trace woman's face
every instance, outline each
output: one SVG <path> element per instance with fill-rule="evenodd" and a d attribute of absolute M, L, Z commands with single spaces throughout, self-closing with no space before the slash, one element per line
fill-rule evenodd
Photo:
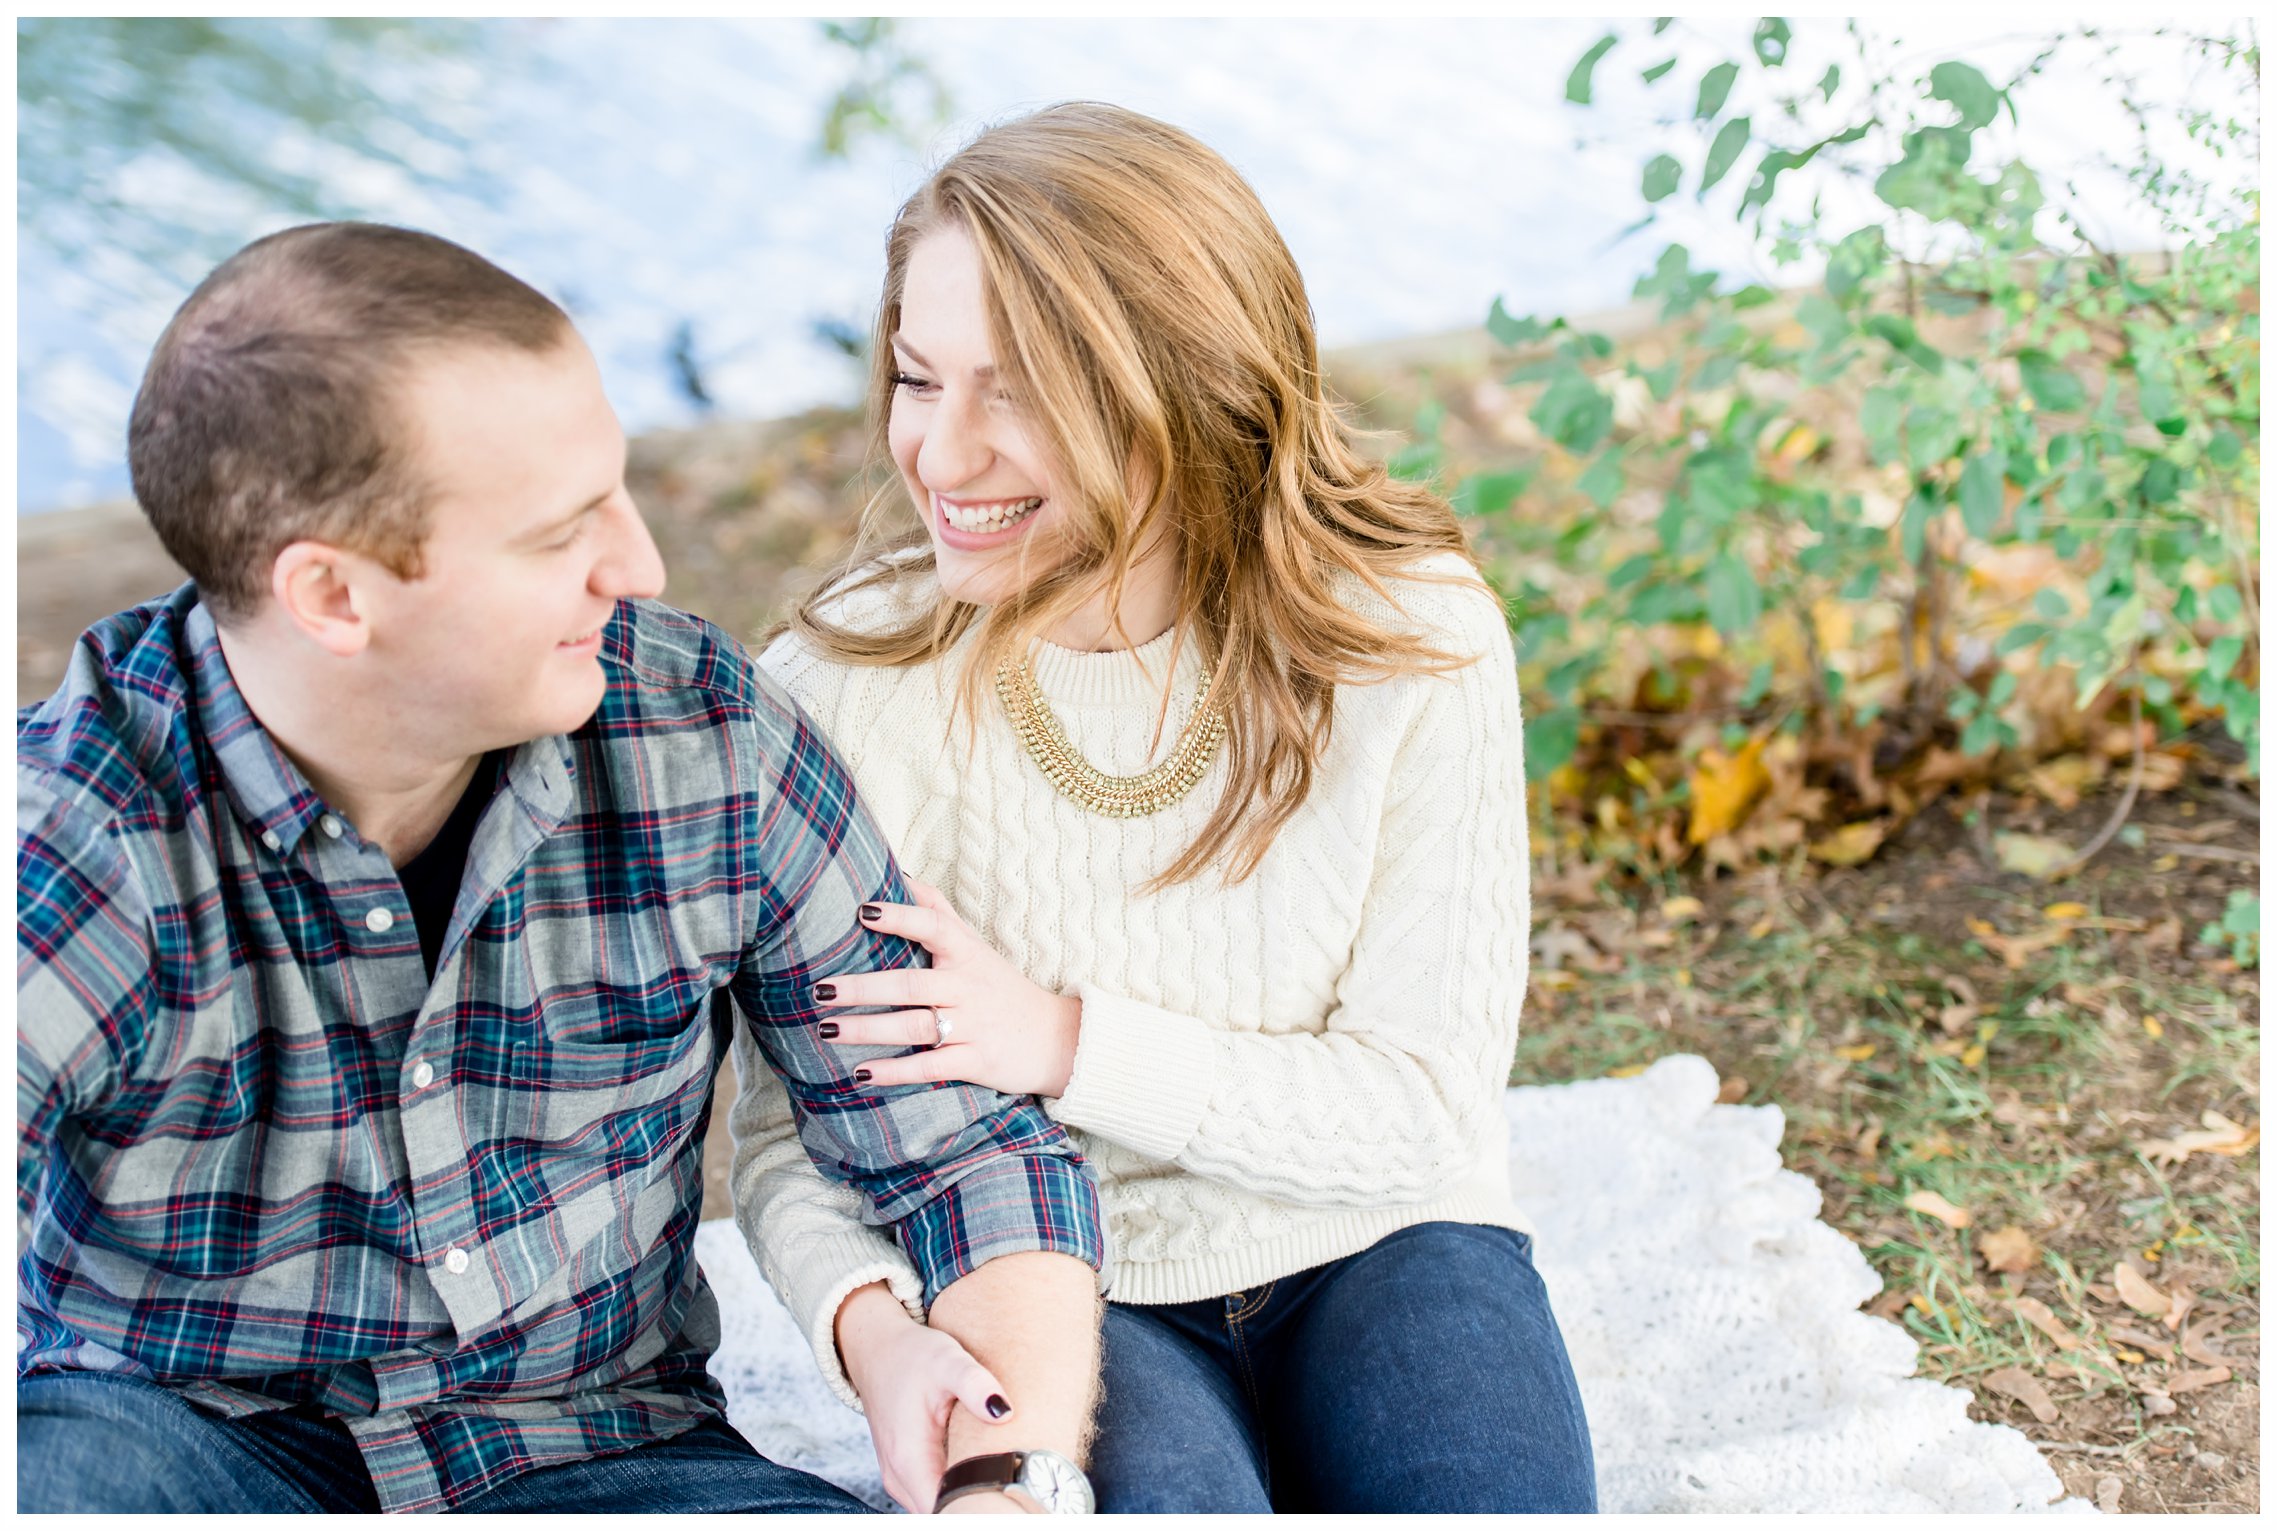
<path fill-rule="evenodd" d="M 1044 452 L 1031 436 L 1022 402 L 1008 395 L 995 372 L 978 252 L 969 234 L 952 224 L 927 235 L 912 249 L 903 289 L 898 330 L 891 338 L 897 375 L 888 428 L 890 452 L 933 540 L 941 588 L 954 600 L 994 605 L 1056 566 L 1066 556 L 1058 538 L 1064 522 Z"/>

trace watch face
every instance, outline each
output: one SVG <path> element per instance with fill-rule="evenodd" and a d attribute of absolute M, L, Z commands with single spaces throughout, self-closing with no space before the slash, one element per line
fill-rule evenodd
<path fill-rule="evenodd" d="M 1091 1513 L 1092 1493 L 1087 1478 L 1074 1463 L 1054 1453 L 1033 1450 L 1027 1454 L 1019 1476 L 1019 1486 L 1028 1492 L 1048 1511 L 1056 1513 Z"/>

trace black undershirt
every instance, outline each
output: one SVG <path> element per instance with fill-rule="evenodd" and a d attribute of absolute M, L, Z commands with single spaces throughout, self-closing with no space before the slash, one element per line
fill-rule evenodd
<path fill-rule="evenodd" d="M 406 895 L 429 978 L 433 977 L 464 874 L 465 865 L 475 828 L 495 791 L 506 751 L 486 753 L 452 812 L 430 843 L 397 872 Z"/>

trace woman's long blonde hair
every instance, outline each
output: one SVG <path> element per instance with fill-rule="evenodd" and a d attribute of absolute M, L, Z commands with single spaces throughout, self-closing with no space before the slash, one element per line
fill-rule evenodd
<path fill-rule="evenodd" d="M 978 628 L 959 694 L 968 718 L 999 666 L 1106 588 L 1118 607 L 1125 577 L 1162 530 L 1176 535 L 1179 642 L 1195 641 L 1227 719 L 1225 790 L 1202 831 L 1150 888 L 1186 881 L 1221 859 L 1227 883 L 1245 880 L 1306 796 L 1329 739 L 1334 686 L 1458 668 L 1469 661 L 1358 615 L 1338 598 L 1332 576 L 1343 569 L 1389 600 L 1384 580 L 1436 552 L 1470 553 L 1451 507 L 1422 486 L 1394 480 L 1353 448 L 1350 431 L 1325 395 L 1309 303 L 1292 257 L 1253 191 L 1223 158 L 1180 129 L 1100 103 L 1065 103 L 989 129 L 951 158 L 904 204 L 891 229 L 868 388 L 872 461 L 885 464 L 901 300 L 912 249 L 936 229 L 962 228 L 978 247 L 997 374 L 1025 405 L 1027 428 L 1052 460 L 1068 559 L 991 608 L 953 600 L 940 590 L 924 525 L 885 532 L 875 498 L 844 571 L 803 602 L 785 625 L 823 655 L 854 665 L 903 666 L 932 660 Z M 904 619 L 857 632 L 827 615 L 839 597 L 876 585 L 890 588 Z"/>

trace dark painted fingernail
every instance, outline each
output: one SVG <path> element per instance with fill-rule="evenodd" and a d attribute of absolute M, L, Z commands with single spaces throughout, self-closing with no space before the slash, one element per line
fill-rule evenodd
<path fill-rule="evenodd" d="M 823 1001 L 831 1000 L 836 997 L 836 985 L 829 983 L 822 983 L 815 986 L 813 992 L 815 999 Z"/>
<path fill-rule="evenodd" d="M 856 1083 L 868 1083 L 872 1079 L 871 1071 L 867 1069 L 856 1069 L 854 1076 Z"/>
<path fill-rule="evenodd" d="M 839 1034 L 839 1024 L 824 1022 L 819 1027 L 819 1034 L 822 1039 L 827 1040 L 835 1039 Z"/>
<path fill-rule="evenodd" d="M 1012 1412 L 1009 1403 L 1000 1395 L 991 1395 L 986 1401 L 986 1409 L 991 1419 L 1002 1420 Z"/>
<path fill-rule="evenodd" d="M 860 917 L 865 920 L 877 920 L 882 914 L 882 909 L 880 905 L 872 903 L 865 903 L 860 908 Z"/>

